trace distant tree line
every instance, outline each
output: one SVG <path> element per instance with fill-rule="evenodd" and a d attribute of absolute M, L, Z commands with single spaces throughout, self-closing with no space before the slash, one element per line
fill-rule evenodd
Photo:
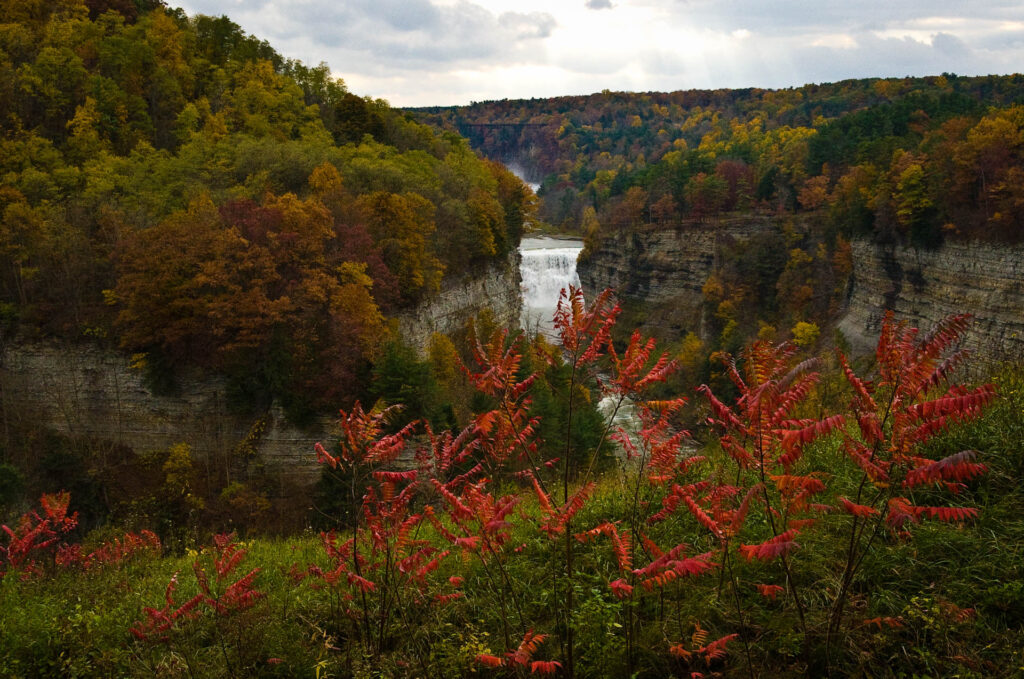
<path fill-rule="evenodd" d="M 781 90 L 748 89 L 659 93 L 604 92 L 587 96 L 484 102 L 465 107 L 415 110 L 418 119 L 464 133 L 475 147 L 492 158 L 516 158 L 545 178 L 541 192 L 543 218 L 569 229 L 585 230 L 590 208 L 604 228 L 617 229 L 683 220 L 703 220 L 734 211 L 765 210 L 780 211 L 827 210 L 832 224 L 844 235 L 871 233 L 880 238 L 935 246 L 944 236 L 1018 241 L 1024 234 L 1021 163 L 1024 144 L 1024 75 L 967 77 L 946 74 L 924 78 L 853 80 Z"/>

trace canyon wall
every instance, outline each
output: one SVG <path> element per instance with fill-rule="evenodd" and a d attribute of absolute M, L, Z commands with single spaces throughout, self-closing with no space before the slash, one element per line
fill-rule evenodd
<path fill-rule="evenodd" d="M 431 334 L 436 333 L 450 335 L 462 329 L 468 320 L 485 309 L 492 310 L 496 323 L 505 327 L 517 327 L 522 304 L 518 249 L 514 250 L 505 261 L 489 263 L 471 274 L 443 282 L 439 293 L 413 309 L 397 316 L 399 332 L 411 345 L 422 348 L 427 346 Z"/>
<path fill-rule="evenodd" d="M 325 417 L 305 432 L 288 425 L 279 407 L 258 418 L 246 418 L 232 413 L 227 404 L 225 380 L 196 373 L 179 375 L 177 395 L 154 395 L 145 383 L 142 371 L 131 366 L 130 359 L 125 354 L 85 344 L 74 345 L 54 342 L 13 343 L 5 349 L 0 374 L 4 420 L 23 419 L 34 425 L 45 425 L 70 437 L 102 441 L 131 448 L 140 454 L 165 450 L 177 443 L 189 443 L 196 460 L 229 460 L 242 441 L 262 422 L 262 433 L 251 441 L 258 457 L 284 483 L 309 484 L 319 476 L 313 446 L 327 436 L 331 421 Z"/>
<path fill-rule="evenodd" d="M 718 266 L 719 254 L 724 246 L 737 241 L 744 241 L 758 234 L 770 232 L 776 228 L 768 216 L 747 216 L 702 224 L 688 223 L 672 228 L 658 226 L 625 230 L 610 234 L 597 241 L 596 247 L 585 252 L 577 267 L 585 294 L 589 297 L 610 286 L 623 301 L 643 303 L 648 310 L 646 324 L 669 336 L 699 329 L 702 303 L 702 289 L 709 276 Z"/>
<path fill-rule="evenodd" d="M 176 443 L 189 443 L 196 459 L 230 459 L 243 441 L 251 443 L 258 461 L 285 486 L 310 485 L 320 475 L 313 450 L 314 443 L 332 439 L 333 418 L 321 418 L 303 431 L 288 424 L 280 408 L 274 407 L 258 418 L 238 416 L 228 409 L 225 380 L 197 373 L 180 375 L 178 396 L 155 395 L 146 385 L 141 370 L 135 369 L 125 354 L 88 345 L 51 342 L 13 342 L 4 347 L 0 364 L 0 404 L 5 422 L 18 417 L 74 437 L 83 437 L 129 447 L 140 453 L 166 450 Z M 446 281 L 438 295 L 397 318 L 398 329 L 410 344 L 424 348 L 432 332 L 451 333 L 461 328 L 469 318 L 486 307 L 492 309 L 498 322 L 514 325 L 519 321 L 520 293 L 517 252 L 506 261 L 491 264 L 472 276 Z"/>
<path fill-rule="evenodd" d="M 874 349 L 884 311 L 892 308 L 899 317 L 924 330 L 950 314 L 968 312 L 975 317 L 964 344 L 973 352 L 976 373 L 1003 361 L 1024 361 L 1024 245 L 949 242 L 935 250 L 876 244 L 861 240 L 852 242 L 853 271 L 846 303 L 836 323 L 856 353 L 867 353 Z M 589 295 L 611 286 L 625 302 L 642 305 L 647 326 L 672 337 L 692 330 L 701 333 L 702 286 L 718 265 L 724 246 L 776 231 L 781 225 L 768 216 L 737 217 L 712 224 L 687 224 L 675 228 L 641 227 L 604 236 L 578 265 L 584 290 Z"/>
<path fill-rule="evenodd" d="M 854 264 L 852 285 L 846 311 L 837 324 L 856 352 L 871 351 L 876 341 L 884 311 L 891 308 L 898 316 L 925 330 L 949 314 L 970 313 L 975 319 L 964 342 L 976 359 L 972 364 L 981 369 L 1005 361 L 1021 361 L 1024 357 L 1024 245 L 949 242 L 934 251 L 900 246 L 874 244 L 856 240 L 852 244 Z"/>

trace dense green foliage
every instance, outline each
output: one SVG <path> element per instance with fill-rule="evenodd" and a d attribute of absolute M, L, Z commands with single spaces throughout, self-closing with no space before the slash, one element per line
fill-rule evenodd
<path fill-rule="evenodd" d="M 1024 591 L 1018 553 L 1023 543 L 1019 412 L 1024 405 L 1024 377 L 1012 367 L 995 376 L 1000 398 L 973 422 L 967 409 L 923 435 L 913 420 L 881 424 L 892 446 L 930 436 L 927 446 L 907 449 L 914 469 L 945 474 L 956 464 L 934 466 L 970 448 L 989 469 L 958 488 L 953 503 L 981 510 L 974 521 L 880 521 L 853 583 L 842 635 L 826 647 L 825 628 L 855 516 L 842 511 L 841 496 L 854 497 L 865 478 L 834 434 L 773 451 L 801 450 L 789 476 L 771 477 L 771 497 L 787 522 L 814 511 L 791 479 L 832 507 L 813 528 L 805 522 L 783 558 L 739 558 L 756 545 L 741 544 L 720 570 L 699 564 L 722 561 L 723 545 L 707 527 L 732 518 L 731 541 L 772 542 L 769 513 L 755 501 L 736 520 L 739 497 L 702 498 L 711 487 L 730 488 L 741 473 L 756 478 L 757 467 L 702 482 L 693 497 L 708 514 L 671 506 L 680 486 L 664 483 L 664 473 L 682 476 L 701 467 L 724 471 L 735 463 L 736 448 L 726 442 L 683 453 L 663 425 L 647 420 L 647 434 L 631 437 L 643 457 L 586 483 L 586 460 L 579 460 L 577 483 L 569 487 L 562 507 L 561 463 L 532 473 L 548 483 L 549 493 L 511 469 L 527 470 L 513 432 L 502 427 L 500 412 L 523 425 L 516 412 L 535 387 L 500 340 L 483 348 L 488 362 L 470 376 L 502 408 L 480 419 L 472 437 L 386 435 L 383 411 L 342 413 L 342 445 L 318 453 L 357 483 L 335 487 L 338 504 L 361 509 L 362 519 L 342 522 L 337 533 L 239 542 L 196 540 L 178 554 L 159 554 L 151 537 L 103 528 L 80 540 L 59 501 L 50 497 L 39 511 L 68 549 L 38 548 L 35 563 L 11 560 L 0 583 L 0 605 L 22 613 L 0 617 L 0 672 L 8 676 L 298 676 L 517 676 L 522 672 L 568 674 L 566 641 L 577 650 L 572 675 L 581 677 L 786 676 L 908 676 L 1012 677 L 1022 665 Z M 800 387 L 801 378 L 787 383 L 799 416 L 861 398 L 856 389 L 831 393 L 828 380 Z M 642 389 L 650 362 L 637 371 L 632 359 L 651 354 L 632 349 L 609 375 L 630 391 Z M 946 504 L 948 483 L 927 483 L 912 491 L 881 488 L 883 493 L 908 493 L 915 504 Z M 393 467 L 396 442 L 419 450 L 416 472 Z M 774 354 L 755 349 L 740 368 L 751 380 Z M 944 389 L 913 394 L 907 414 L 926 401 L 939 405 Z M 468 464 L 486 463 L 492 482 L 474 481 Z M 763 436 L 803 435 L 805 419 Z M 683 543 L 674 561 L 657 558 L 657 550 Z M 847 435 L 871 429 L 850 420 Z M 794 603 L 798 591 L 806 611 L 806 624 Z M 497 375 L 507 391 L 486 387 Z M 830 495 L 815 489 L 812 480 L 828 484 Z M 566 578 L 566 544 L 574 555 Z M 888 389 L 871 389 L 876 398 L 886 398 Z"/>
<path fill-rule="evenodd" d="M 419 109 L 419 119 L 462 132 L 487 156 L 515 162 L 543 180 L 543 218 L 566 228 L 586 231 L 592 224 L 591 208 L 604 229 L 622 229 L 760 208 L 789 211 L 828 208 L 833 226 L 847 234 L 874 232 L 877 237 L 934 245 L 946 236 L 1018 241 L 1024 234 L 1024 214 L 1021 210 L 1024 76 L 964 77 L 946 74 L 927 78 L 853 80 L 781 90 L 752 89 L 633 94 L 607 91 L 589 96 L 483 102 L 464 107 Z"/>
<path fill-rule="evenodd" d="M 286 59 L 224 17 L 189 17 L 158 2 L 14 0 L 0 8 L 0 306 L 8 330 L 101 340 L 139 354 L 155 385 L 172 388 L 174 371 L 186 365 L 216 370 L 231 377 L 244 407 L 260 407 L 278 397 L 297 420 L 310 410 L 350 401 L 363 391 L 376 349 L 391 333 L 384 317 L 434 294 L 444 277 L 462 274 L 512 251 L 531 209 L 531 192 L 501 166 L 479 159 L 457 135 L 435 133 L 385 104 L 351 94 L 324 64 L 313 68 Z"/>

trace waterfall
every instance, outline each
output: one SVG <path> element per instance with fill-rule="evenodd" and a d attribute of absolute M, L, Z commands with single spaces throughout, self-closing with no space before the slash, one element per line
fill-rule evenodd
<path fill-rule="evenodd" d="M 521 326 L 529 333 L 542 332 L 546 337 L 558 341 L 552 320 L 556 309 L 560 291 L 571 285 L 579 287 L 580 281 L 576 268 L 577 257 L 582 249 L 582 241 L 578 240 L 547 238 L 523 238 L 520 246 L 523 308 L 521 314 Z M 605 396 L 599 402 L 598 409 L 606 421 L 611 418 L 614 425 L 622 427 L 634 435 L 641 425 L 632 399 L 626 399 L 612 418 L 617 398 L 613 396 Z M 619 445 L 615 444 L 616 454 L 621 463 L 625 463 L 625 453 Z"/>
<path fill-rule="evenodd" d="M 538 330 L 549 336 L 555 335 L 552 321 L 560 292 L 571 285 L 579 287 L 580 281 L 576 269 L 576 260 L 582 248 L 582 241 L 550 238 L 524 238 L 520 247 L 523 302 L 521 325 L 527 331 Z"/>
<path fill-rule="evenodd" d="M 531 181 L 527 178 L 530 174 L 519 162 L 513 161 L 506 161 L 506 168 L 514 174 L 531 188 L 535 193 L 540 190 L 541 185 L 539 182 Z"/>

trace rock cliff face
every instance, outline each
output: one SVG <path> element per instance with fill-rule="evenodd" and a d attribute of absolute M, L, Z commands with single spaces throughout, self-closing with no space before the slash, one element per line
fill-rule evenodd
<path fill-rule="evenodd" d="M 854 260 L 853 281 L 847 309 L 838 325 L 855 350 L 870 351 L 875 344 L 884 310 L 893 309 L 896 315 L 923 329 L 929 328 L 937 321 L 951 314 L 968 312 L 975 317 L 965 343 L 977 360 L 974 364 L 980 368 L 1002 361 L 1020 361 L 1024 356 L 1024 246 L 974 243 L 947 243 L 937 250 L 921 250 L 907 247 L 878 245 L 856 240 L 852 243 Z"/>
<path fill-rule="evenodd" d="M 613 288 L 618 296 L 626 302 L 639 302 L 649 306 L 648 325 L 655 326 L 662 332 L 673 333 L 699 329 L 702 300 L 702 289 L 710 274 L 716 269 L 721 248 L 731 242 L 747 240 L 756 234 L 768 232 L 775 228 L 768 217 L 751 216 L 712 224 L 688 224 L 675 229 L 658 227 L 616 233 L 603 238 L 594 250 L 579 261 L 578 270 L 585 295 L 590 296 L 608 287 Z"/>
<path fill-rule="evenodd" d="M 141 371 L 131 368 L 129 359 L 122 354 L 86 345 L 33 343 L 6 347 L 0 377 L 4 418 L 26 418 L 73 437 L 101 440 L 133 449 L 140 453 L 166 450 L 176 443 L 188 443 L 197 459 L 228 459 L 239 444 L 259 422 L 229 413 L 226 400 L 225 381 L 201 375 L 181 375 L 179 396 L 155 396 L 144 383 Z M 318 421 L 308 432 L 289 427 L 279 409 L 274 408 L 263 419 L 263 433 L 252 441 L 258 455 L 284 482 L 311 483 L 318 475 L 313 445 L 327 436 L 330 420 Z"/>
<path fill-rule="evenodd" d="M 232 414 L 227 406 L 225 381 L 200 374 L 181 376 L 179 396 L 156 396 L 146 387 L 140 371 L 131 368 L 128 356 L 90 346 L 49 343 L 21 343 L 5 347 L 0 365 L 0 401 L 4 418 L 25 417 L 69 435 L 104 440 L 142 452 L 164 450 L 177 443 L 189 443 L 197 459 L 227 459 L 248 436 L 261 463 L 285 485 L 306 485 L 317 479 L 319 471 L 313 450 L 314 443 L 331 439 L 332 419 L 323 418 L 304 431 L 291 427 L 277 407 L 256 421 Z M 407 342 L 424 347 L 432 332 L 452 333 L 485 307 L 492 308 L 498 321 L 514 325 L 518 320 L 520 300 L 518 254 L 504 262 L 490 265 L 479 275 L 447 282 L 438 296 L 398 319 L 399 328 Z M 250 436 L 261 425 L 262 434 Z"/>
<path fill-rule="evenodd" d="M 975 317 L 965 343 L 976 359 L 972 364 L 980 370 L 1000 361 L 1024 361 L 1024 246 L 974 243 L 947 243 L 936 251 L 858 241 L 852 242 L 854 266 L 848 301 L 837 324 L 858 354 L 873 350 L 886 308 L 924 330 L 950 314 L 969 312 Z M 722 246 L 776 229 L 769 217 L 751 217 L 714 225 L 634 230 L 605 237 L 578 269 L 586 294 L 612 286 L 625 301 L 643 303 L 650 326 L 670 334 L 700 329 L 702 286 L 717 265 Z"/>
<path fill-rule="evenodd" d="M 522 302 L 519 254 L 516 249 L 504 262 L 490 263 L 477 272 L 452 280 L 446 280 L 438 294 L 412 310 L 398 316 L 398 326 L 403 337 L 412 345 L 421 348 L 427 346 L 431 333 L 451 334 L 461 329 L 469 318 L 488 308 L 494 313 L 495 319 L 502 326 L 517 327 Z"/>

